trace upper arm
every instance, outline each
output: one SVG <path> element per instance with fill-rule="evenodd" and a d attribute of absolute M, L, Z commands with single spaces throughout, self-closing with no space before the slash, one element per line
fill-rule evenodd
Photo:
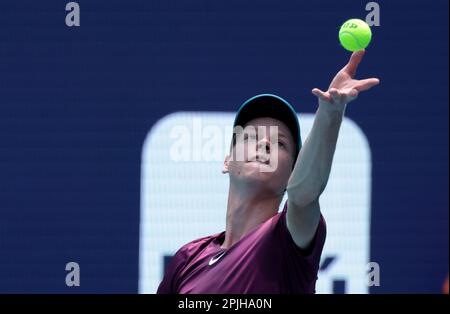
<path fill-rule="evenodd" d="M 301 209 L 288 199 L 288 204 L 286 216 L 286 222 L 287 228 L 292 238 L 298 247 L 302 249 L 308 249 L 313 239 L 317 229 L 320 219 L 320 207 L 318 199 L 305 206 Z"/>

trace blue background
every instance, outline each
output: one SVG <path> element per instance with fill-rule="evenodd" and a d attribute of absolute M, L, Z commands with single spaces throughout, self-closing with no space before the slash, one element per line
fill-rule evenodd
<path fill-rule="evenodd" d="M 80 0 L 81 28 L 65 26 L 65 1 L 0 1 L 0 292 L 138 292 L 138 270 L 141 149 L 146 133 L 158 119 L 172 112 L 183 110 L 235 111 L 244 100 L 256 94 L 266 92 L 278 94 L 292 103 L 299 112 L 314 112 L 318 104 L 310 91 L 314 87 L 326 89 L 333 76 L 347 61 L 349 53 L 339 46 L 337 35 L 341 23 L 351 17 L 366 18 L 365 1 L 240 1 L 236 0 L 170 1 Z M 359 69 L 358 78 L 378 76 L 382 84 L 363 94 L 347 108 L 346 114 L 362 128 L 369 140 L 372 152 L 373 174 L 371 244 L 371 260 L 381 264 L 381 285 L 370 292 L 440 292 L 448 267 L 448 1 L 378 1 L 381 7 L 381 27 L 373 27 L 373 40 Z M 81 265 L 81 287 L 69 288 L 65 285 L 65 263 L 75 261 Z"/>

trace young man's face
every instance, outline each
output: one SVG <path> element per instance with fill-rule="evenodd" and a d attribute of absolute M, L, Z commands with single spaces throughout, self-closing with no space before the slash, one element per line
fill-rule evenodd
<path fill-rule="evenodd" d="M 261 117 L 249 121 L 244 127 L 244 131 L 240 133 L 236 134 L 236 142 L 232 149 L 230 156 L 226 157 L 224 171 L 230 173 L 230 179 L 232 183 L 248 183 L 267 191 L 273 192 L 277 195 L 282 195 L 292 171 L 294 160 L 295 145 L 292 134 L 284 123 L 276 119 L 267 117 Z"/>

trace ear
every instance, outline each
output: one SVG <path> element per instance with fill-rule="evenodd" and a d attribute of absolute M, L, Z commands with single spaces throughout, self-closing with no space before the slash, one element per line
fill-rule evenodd
<path fill-rule="evenodd" d="M 225 158 L 223 165 L 222 173 L 224 174 L 229 172 L 229 167 L 230 155 L 227 155 Z"/>

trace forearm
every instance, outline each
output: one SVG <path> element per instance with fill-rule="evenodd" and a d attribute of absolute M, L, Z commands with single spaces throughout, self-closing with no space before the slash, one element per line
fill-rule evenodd
<path fill-rule="evenodd" d="M 323 191 L 327 183 L 329 176 L 339 131 L 343 116 L 343 110 L 338 110 L 329 106 L 323 105 L 319 105 L 312 128 L 300 152 L 295 166 L 288 183 L 287 190 L 289 200 L 299 207 L 304 207 L 317 200 L 320 195 Z"/>

